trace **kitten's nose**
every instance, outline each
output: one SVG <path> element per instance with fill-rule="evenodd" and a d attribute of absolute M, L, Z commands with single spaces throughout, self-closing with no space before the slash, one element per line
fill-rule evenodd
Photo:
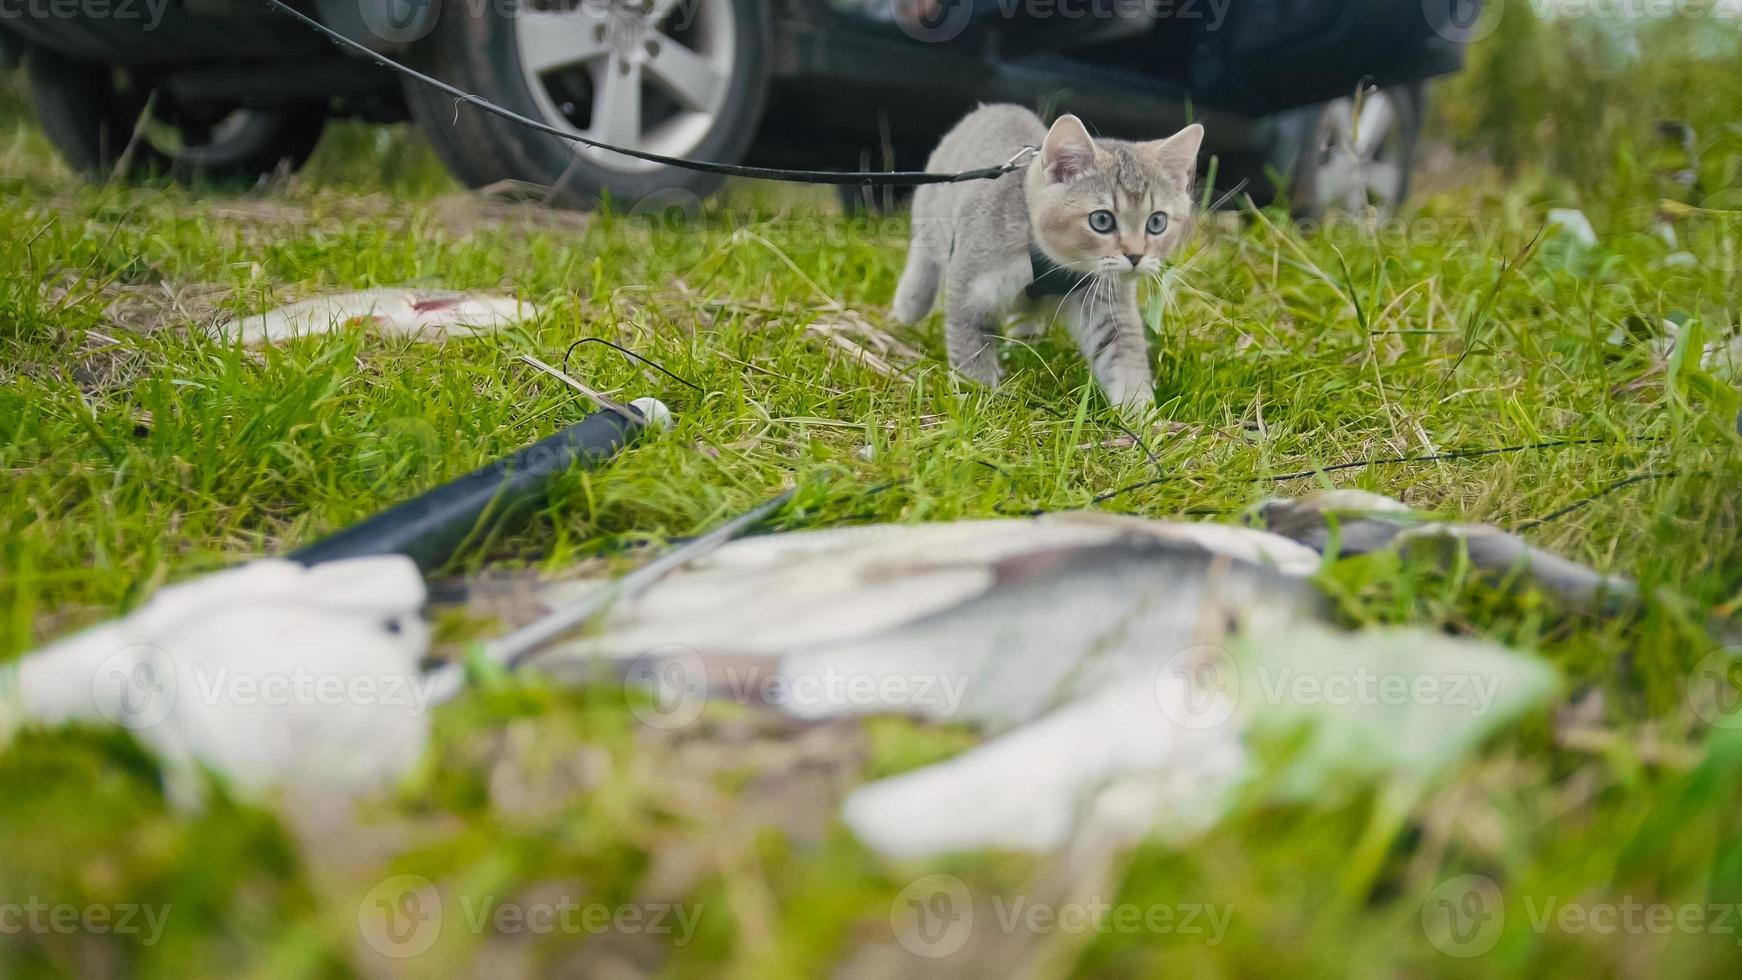
<path fill-rule="evenodd" d="M 1124 255 L 1129 261 L 1132 267 L 1138 266 L 1143 256 L 1139 254 L 1128 254 Z"/>

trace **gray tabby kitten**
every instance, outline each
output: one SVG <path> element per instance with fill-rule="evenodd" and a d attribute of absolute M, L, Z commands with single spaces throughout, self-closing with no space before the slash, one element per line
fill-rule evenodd
<path fill-rule="evenodd" d="M 1092 139 L 1078 118 L 1064 114 L 1048 129 L 1033 112 L 1016 105 L 981 105 L 944 136 L 927 163 L 930 171 L 950 172 L 1004 163 L 1025 146 L 1040 146 L 1028 168 L 993 180 L 919 187 L 912 206 L 913 239 L 892 308 L 896 319 L 913 324 L 931 312 L 941 280 L 944 291 L 946 343 L 951 365 L 964 376 L 994 386 L 1002 376 L 995 341 L 1001 322 L 1013 313 L 1031 321 L 1042 315 L 1041 330 L 1061 313 L 1108 398 L 1123 409 L 1143 410 L 1154 404 L 1152 373 L 1136 299 L 1137 281 L 1160 275 L 1163 259 L 1176 249 L 1188 231 L 1197 155 L 1204 129 L 1195 122 L 1167 139 L 1138 143 Z M 1063 296 L 1033 295 L 1037 266 L 1054 282 L 1081 280 Z M 1030 259 L 1031 242 L 1056 269 Z"/>

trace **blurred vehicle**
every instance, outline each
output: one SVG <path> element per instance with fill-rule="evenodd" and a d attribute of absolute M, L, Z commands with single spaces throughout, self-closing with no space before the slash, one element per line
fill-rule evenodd
<path fill-rule="evenodd" d="M 1217 188 L 1246 187 L 1262 203 L 1283 192 L 1303 211 L 1395 205 L 1404 197 L 1422 112 L 1423 80 L 1461 65 L 1460 28 L 1469 21 L 1473 0 L 303 0 L 302 9 L 353 39 L 506 107 L 596 140 L 684 158 L 818 169 L 919 169 L 941 132 L 979 102 L 1006 101 L 1079 114 L 1103 135 L 1148 139 L 1203 120 Z M 0 21 L 0 44 L 11 59 L 22 55 L 44 131 L 70 165 L 99 176 L 121 167 L 219 179 L 248 179 L 305 161 L 331 116 L 415 120 L 450 170 L 474 187 L 511 178 L 556 187 L 555 200 L 584 208 L 607 194 L 621 201 L 672 189 L 706 195 L 720 179 L 570 144 L 468 108 L 346 52 L 256 0 L 165 0 L 126 19 L 108 0 L 75 17 L 52 4 Z M 849 202 L 879 207 L 893 201 L 853 192 Z"/>

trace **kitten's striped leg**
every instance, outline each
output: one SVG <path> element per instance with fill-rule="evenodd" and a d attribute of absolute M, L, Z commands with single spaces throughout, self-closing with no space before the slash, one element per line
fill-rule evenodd
<path fill-rule="evenodd" d="M 970 379 L 989 386 L 997 386 L 1003 377 L 997 350 L 997 330 L 1003 311 L 1003 297 L 993 295 L 987 277 L 974 277 L 964 263 L 957 261 L 947 266 L 945 289 L 946 348 L 952 368 Z"/>
<path fill-rule="evenodd" d="M 1145 336 L 1137 305 L 1135 282 L 1104 281 L 1093 284 L 1067 300 L 1066 314 L 1072 335 L 1110 401 L 1124 411 L 1142 411 L 1154 404 L 1153 380 Z"/>

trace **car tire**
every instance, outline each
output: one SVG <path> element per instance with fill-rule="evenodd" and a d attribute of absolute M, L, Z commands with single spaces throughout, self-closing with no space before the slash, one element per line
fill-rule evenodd
<path fill-rule="evenodd" d="M 1362 98 L 1358 116 L 1353 99 L 1346 97 L 1296 111 L 1278 123 L 1282 154 L 1276 170 L 1289 176 L 1289 195 L 1296 217 L 1321 220 L 1334 213 L 1356 213 L 1370 208 L 1383 217 L 1395 213 L 1405 202 L 1420 134 L 1425 92 L 1420 82 L 1373 90 Z"/>
<path fill-rule="evenodd" d="M 593 139 L 673 157 L 728 163 L 741 162 L 760 123 L 767 90 L 768 27 L 759 0 L 701 0 L 680 4 L 651 0 L 647 16 L 601 0 L 528 0 L 514 5 L 447 3 L 430 32 L 413 44 L 411 57 L 423 70 L 459 88 L 524 115 Z M 572 144 L 463 104 L 437 89 L 408 80 L 405 94 L 413 117 L 447 167 L 464 183 L 477 187 L 512 178 L 548 188 L 554 204 L 589 209 L 608 196 L 626 210 L 650 195 L 703 197 L 719 186 L 722 176 L 654 164 Z M 633 85 L 635 113 L 623 110 L 632 100 L 610 97 Z"/>
<path fill-rule="evenodd" d="M 214 124 L 196 126 L 187 115 L 178 123 L 163 104 L 154 102 L 144 83 L 126 71 L 69 58 L 39 46 L 29 51 L 27 66 L 32 102 L 45 135 L 70 167 L 96 180 L 111 177 L 126 152 L 142 113 L 150 108 L 152 117 L 128 156 L 126 177 L 158 173 L 181 180 L 254 181 L 285 168 L 294 171 L 309 158 L 320 138 L 328 113 L 326 105 L 308 104 L 275 108 L 235 108 L 207 111 Z"/>

